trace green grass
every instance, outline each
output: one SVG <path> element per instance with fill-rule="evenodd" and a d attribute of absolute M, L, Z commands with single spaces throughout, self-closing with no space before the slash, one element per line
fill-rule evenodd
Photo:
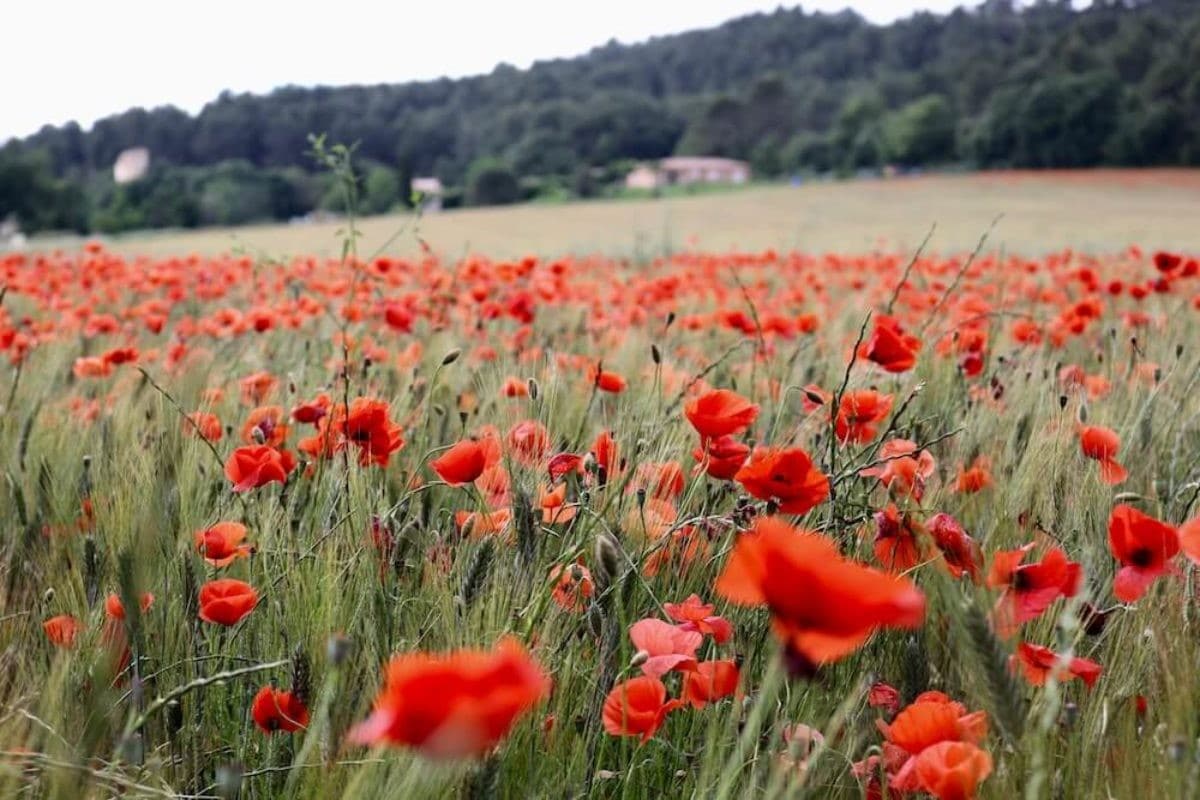
<path fill-rule="evenodd" d="M 1151 296 L 1144 308 L 1169 317 L 1132 349 L 1115 310 L 1064 349 L 1016 349 L 995 317 L 984 394 L 1002 385 L 1001 406 L 972 397 L 953 361 L 933 354 L 933 324 L 917 370 L 898 377 L 856 366 L 848 383 L 915 398 L 891 424 L 895 434 L 933 445 L 938 467 L 921 507 L 955 515 L 990 553 L 1026 543 L 1033 520 L 1086 568 L 1086 591 L 1027 627 L 1025 638 L 1099 660 L 1106 672 L 1090 693 L 1078 682 L 1036 690 L 1007 676 L 1012 643 L 995 639 L 984 621 L 995 595 L 927 564 L 913 574 L 929 601 L 926 625 L 916 632 L 882 632 L 860 651 L 809 680 L 786 679 L 765 612 L 718 605 L 737 627 L 734 642 L 719 651 L 742 659 L 744 698 L 676 712 L 647 745 L 603 733 L 597 708 L 611 682 L 634 675 L 628 625 L 694 592 L 716 601 L 712 586 L 734 537 L 730 525 L 739 487 L 696 476 L 679 499 L 680 519 L 716 519 L 710 555 L 692 567 L 642 578 L 640 566 L 650 551 L 629 532 L 639 499 L 615 485 L 577 497 L 585 509 L 570 526 L 538 527 L 532 563 L 503 541 L 458 539 L 453 512 L 476 507 L 476 495 L 430 482 L 429 454 L 484 426 L 534 418 L 549 428 L 557 451 L 584 452 L 600 430 L 614 429 L 629 466 L 676 459 L 690 470 L 694 434 L 680 412 L 677 375 L 743 391 L 763 407 L 752 441 L 801 443 L 841 482 L 835 508 L 821 507 L 806 522 L 837 536 L 846 554 L 872 561 L 861 519 L 886 501 L 874 481 L 854 477 L 854 466 L 871 462 L 871 445 L 841 449 L 830 465 L 828 424 L 801 411 L 798 387 L 811 383 L 835 389 L 867 308 L 881 306 L 905 261 L 903 254 L 860 297 L 837 285 L 818 335 L 784 341 L 759 362 L 748 358 L 754 338 L 714 326 L 665 325 L 665 313 L 607 340 L 605 331 L 586 332 L 587 304 L 546 305 L 530 343 L 597 358 L 630 380 L 626 393 L 595 397 L 585 377 L 550 357 L 520 358 L 502 340 L 516 324 L 497 322 L 498 335 L 478 337 L 470 315 L 439 329 L 423 319 L 413 337 L 357 322 L 350 332 L 383 340 L 390 357 L 418 339 L 426 355 L 415 369 L 384 362 L 352 370 L 346 393 L 386 399 L 407 440 L 386 470 L 327 460 L 309 476 L 235 497 L 218 461 L 234 446 L 229 435 L 218 444 L 219 457 L 185 431 L 177 409 L 202 409 L 204 388 L 226 388 L 212 410 L 237 431 L 248 409 L 238 404 L 236 379 L 265 368 L 282 378 L 275 401 L 287 408 L 323 389 L 343 392 L 331 363 L 341 356 L 334 313 L 305 329 L 197 342 L 205 353 L 184 371 L 143 363 L 170 399 L 129 366 L 98 383 L 71 377 L 74 359 L 122 343 L 119 336 L 87 340 L 74 331 L 42 346 L 1 384 L 0 455 L 5 484 L 0 509 L 0 795 L 16 797 L 224 797 L 220 775 L 241 771 L 241 798 L 576 797 L 861 797 L 849 767 L 881 743 L 865 690 L 876 679 L 888 680 L 908 698 L 935 688 L 992 718 L 987 747 L 997 764 L 982 797 L 1187 797 L 1196 795 L 1200 648 L 1190 564 L 1180 579 L 1163 579 L 1134 607 L 1119 609 L 1100 636 L 1086 636 L 1073 619 L 1082 599 L 1109 607 L 1113 569 L 1104 531 L 1117 492 L 1172 524 L 1193 515 L 1200 443 L 1198 316 L 1182 295 Z M 411 752 L 349 747 L 344 732 L 369 712 L 383 664 L 392 653 L 490 645 L 508 632 L 526 641 L 555 682 L 551 698 L 518 724 L 496 753 L 477 763 L 433 763 Z M 196 620 L 198 584 L 218 574 L 193 551 L 192 533 L 224 518 L 245 522 L 257 553 L 220 572 L 258 587 L 263 600 L 244 622 L 226 631 Z M 581 615 L 550 602 L 549 569 L 592 554 L 601 533 L 623 542 L 632 563 L 617 574 L 604 602 Z M 146 590 L 158 598 L 133 634 L 141 680 L 111 682 L 100 645 L 104 596 Z M 305 733 L 265 737 L 249 720 L 250 700 L 267 680 L 291 687 L 306 664 L 313 720 Z M 1080 454 L 1074 424 L 1083 405 L 1090 420 L 1118 430 L 1131 478 L 1115 491 Z M 730 292 L 726 307 L 753 313 L 791 287 L 782 272 L 744 267 L 748 307 L 724 270 L 714 280 Z M 286 298 L 265 288 L 280 267 L 261 264 L 262 287 L 243 282 L 218 304 L 187 298 L 170 319 Z M 1112 395 L 1095 403 L 1062 394 L 1054 375 L 1063 363 L 1078 363 L 1112 381 Z M 808 723 L 827 737 L 804 769 L 782 767 L 784 727 Z M 974 496 L 954 492 L 955 469 L 982 454 L 992 458 L 995 486 Z M 71 612 L 87 627 L 70 651 L 50 646 L 40 621 Z M 382 564 L 368 536 L 375 516 L 399 535 L 398 556 Z M 603 282 L 632 285 L 648 264 L 595 264 Z M 505 400 L 499 389 L 508 374 L 537 380 L 537 398 Z M 19 293 L 3 301 L 13 317 L 49 314 Z M 535 497 L 540 475 L 512 464 L 513 485 Z M 1152 386 L 1127 376 L 1143 360 L 1161 365 L 1161 379 Z M 1013 273 L 993 267 L 965 288 L 1004 284 Z M 104 406 L 96 420 L 81 421 L 71 402 L 92 399 Z M 83 496 L 95 504 L 94 528 L 77 528 Z M 349 654 L 338 664 L 328 656 L 333 636 L 349 640 Z M 480 343 L 497 347 L 496 361 L 471 357 Z M 141 335 L 141 346 L 165 350 L 170 340 Z M 444 573 L 431 554 L 449 548 L 453 559 Z M 286 664 L 222 679 L 220 674 L 277 662 Z M 688 298 L 679 316 L 715 307 Z M 153 703 L 192 683 L 196 686 L 159 709 Z M 932 282 L 936 262 L 924 261 L 915 275 Z M 120 309 L 133 298 L 120 294 L 100 305 Z M 460 347 L 466 355 L 440 368 L 443 355 Z M 1134 713 L 1138 693 L 1149 700 L 1145 718 Z M 1105 272 L 1127 273 L 1119 260 L 1104 260 Z M 88 291 L 68 286 L 63 294 L 82 302 Z M 650 358 L 652 342 L 665 357 L 661 369 Z M 364 294 L 364 303 L 388 295 L 381 287 Z M 1129 229 L 1162 223 L 1138 218 Z"/>

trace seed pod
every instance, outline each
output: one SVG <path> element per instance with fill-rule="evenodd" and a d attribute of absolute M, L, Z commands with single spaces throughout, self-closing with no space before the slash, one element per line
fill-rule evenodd
<path fill-rule="evenodd" d="M 455 348 L 447 353 L 441 360 L 441 366 L 447 366 L 455 362 L 461 356 L 461 349 Z"/>

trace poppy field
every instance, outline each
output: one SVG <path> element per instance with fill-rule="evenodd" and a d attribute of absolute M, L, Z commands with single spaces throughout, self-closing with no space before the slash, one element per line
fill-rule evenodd
<path fill-rule="evenodd" d="M 368 798 L 451 797 L 789 798 L 1190 797 L 1200 790 L 1195 564 L 1200 563 L 1200 265 L 1195 254 L 1152 246 L 1023 255 L 986 243 L 970 251 L 677 251 L 657 257 L 360 256 L 260 259 L 248 255 L 134 256 L 92 242 L 77 249 L 0 256 L 0 772 L 5 797 Z"/>

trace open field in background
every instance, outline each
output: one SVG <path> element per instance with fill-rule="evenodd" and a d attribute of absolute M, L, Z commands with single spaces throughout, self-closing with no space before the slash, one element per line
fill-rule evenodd
<path fill-rule="evenodd" d="M 1106 253 L 1136 242 L 1200 250 L 1200 170 L 1095 171 L 1027 173 L 1023 172 L 927 176 L 765 187 L 663 200 L 601 201 L 456 210 L 426 216 L 420 223 L 421 235 L 435 251 L 451 258 L 470 251 L 498 257 L 517 257 L 527 254 L 598 253 L 614 255 L 656 254 L 669 247 L 694 246 L 705 250 L 795 248 L 810 252 L 915 248 L 935 221 L 938 227 L 931 246 L 939 252 L 970 249 L 997 214 L 1004 214 L 991 243 L 1031 254 L 1061 246 Z M 300 253 L 331 254 L 339 252 L 338 223 L 299 226 L 279 225 L 135 235 L 114 239 L 113 247 L 123 254 L 221 253 L 239 247 L 276 256 Z M 361 221 L 363 251 L 371 252 L 405 223 L 405 217 L 390 214 Z M 410 235 L 397 239 L 395 251 L 412 254 L 419 247 Z"/>

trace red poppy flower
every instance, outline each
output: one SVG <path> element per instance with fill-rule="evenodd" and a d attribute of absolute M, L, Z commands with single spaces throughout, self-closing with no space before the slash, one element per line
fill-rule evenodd
<path fill-rule="evenodd" d="M 1114 430 L 1101 426 L 1082 426 L 1079 432 L 1081 449 L 1085 457 L 1099 462 L 1102 480 L 1107 484 L 1114 485 L 1121 483 L 1128 477 L 1127 471 L 1114 459 L 1121 446 L 1121 440 Z"/>
<path fill-rule="evenodd" d="M 925 598 L 910 580 L 874 570 L 844 558 L 833 541 L 821 535 L 794 528 L 775 518 L 759 518 L 750 533 L 740 535 L 716 585 L 717 593 L 740 605 L 767 605 L 771 611 L 774 630 L 793 652 L 815 666 L 835 661 L 858 649 L 881 627 L 915 628 L 921 625 L 925 611 Z"/>
<path fill-rule="evenodd" d="M 522 645 L 512 639 L 503 639 L 493 650 L 466 649 L 444 654 L 412 653 L 394 656 L 386 668 L 383 687 L 377 697 L 370 717 L 349 731 L 349 741 L 360 744 L 414 747 L 424 756 L 435 759 L 469 758 L 484 755 L 498 744 L 520 718 L 548 695 L 551 681 Z"/>
<path fill-rule="evenodd" d="M 978 456 L 969 468 L 959 468 L 955 487 L 958 492 L 966 494 L 976 493 L 992 485 L 993 479 L 990 470 L 990 459 L 985 456 Z"/>
<path fill-rule="evenodd" d="M 199 590 L 199 618 L 204 621 L 225 626 L 232 626 L 236 624 L 253 610 L 257 604 L 259 598 L 255 589 L 247 583 L 233 579 L 220 579 L 207 582 Z"/>
<path fill-rule="evenodd" d="M 1127 505 L 1118 505 L 1111 512 L 1108 531 L 1110 548 L 1114 556 L 1122 565 L 1115 576 L 1113 589 L 1116 597 L 1123 602 L 1133 602 L 1140 598 L 1156 579 L 1172 571 L 1171 562 L 1180 550 L 1179 536 L 1174 528 Z"/>
<path fill-rule="evenodd" d="M 894 400 L 892 395 L 882 394 L 873 390 L 847 391 L 841 398 L 835 423 L 835 429 L 839 441 L 843 443 L 863 444 L 873 439 L 877 433 L 877 427 L 891 412 Z"/>
<path fill-rule="evenodd" d="M 242 427 L 241 434 L 243 442 L 248 445 L 264 444 L 279 449 L 285 442 L 289 432 L 289 427 L 284 423 L 285 418 L 283 409 L 279 406 L 263 406 L 255 409 L 250 413 Z"/>
<path fill-rule="evenodd" d="M 881 709 L 889 715 L 894 715 L 899 709 L 901 700 L 899 691 L 889 684 L 882 682 L 875 682 L 870 688 L 868 694 L 868 705 L 873 708 Z"/>
<path fill-rule="evenodd" d="M 695 669 L 697 661 L 695 652 L 703 640 L 703 635 L 696 631 L 685 630 L 658 619 L 643 619 L 633 624 L 629 630 L 630 638 L 642 659 L 640 667 L 645 675 L 657 678 L 671 671 L 689 671 Z"/>
<path fill-rule="evenodd" d="M 610 432 L 604 431 L 597 436 L 590 451 L 601 471 L 601 484 L 614 476 L 619 465 L 618 456 L 618 447 Z"/>
<path fill-rule="evenodd" d="M 126 612 L 120 597 L 115 593 L 110 593 L 105 600 L 105 609 L 106 615 L 110 620 L 121 621 L 125 619 Z M 155 598 L 153 594 L 146 592 L 141 594 L 138 604 L 142 613 L 145 613 L 151 606 Z"/>
<path fill-rule="evenodd" d="M 643 743 L 652 738 L 670 712 L 685 704 L 679 700 L 667 700 L 667 690 L 661 679 L 643 675 L 628 680 L 614 687 L 606 697 L 602 713 L 604 728 L 610 734 L 616 736 L 640 736 Z"/>
<path fill-rule="evenodd" d="M 649 498 L 669 502 L 682 495 L 685 487 L 685 478 L 683 470 L 679 463 L 675 461 L 639 463 L 634 476 L 628 487 L 629 491 L 644 490 Z"/>
<path fill-rule="evenodd" d="M 225 475 L 233 484 L 233 492 L 245 492 L 272 482 L 284 483 L 296 464 L 294 456 L 288 450 L 278 450 L 268 445 L 257 445 L 237 448 L 230 455 L 225 465 Z"/>
<path fill-rule="evenodd" d="M 516 460 L 526 466 L 533 467 L 538 466 L 545 457 L 550 445 L 550 436 L 548 430 L 539 422 L 532 420 L 525 420 L 514 424 L 507 433 L 507 443 L 511 453 Z"/>
<path fill-rule="evenodd" d="M 1200 564 L 1200 517 L 1196 517 L 1180 526 L 1178 532 L 1180 547 L 1186 557 L 1196 564 Z"/>
<path fill-rule="evenodd" d="M 968 742 L 944 741 L 926 748 L 915 760 L 916 781 L 921 789 L 939 800 L 971 800 L 975 797 L 979 784 L 989 776 L 993 768 L 992 757 L 976 745 Z"/>
<path fill-rule="evenodd" d="M 723 389 L 718 389 L 704 393 L 685 404 L 685 416 L 701 436 L 702 440 L 713 439 L 742 432 L 755 422 L 760 408 L 734 391 Z"/>
<path fill-rule="evenodd" d="M 982 555 L 978 544 L 966 532 L 960 523 L 948 514 L 938 513 L 931 518 L 926 526 L 941 554 L 948 570 L 955 578 L 959 578 L 966 573 L 972 581 L 978 583 L 982 564 Z"/>
<path fill-rule="evenodd" d="M 750 459 L 735 475 L 735 479 L 755 498 L 779 502 L 779 511 L 789 514 L 803 514 L 825 501 L 829 494 L 829 483 L 827 478 L 813 463 L 809 455 L 801 447 L 777 448 L 757 447 Z"/>
<path fill-rule="evenodd" d="M 55 646 L 68 649 L 74 646 L 76 637 L 83 627 L 79 620 L 70 615 L 64 614 L 52 617 L 44 621 L 42 627 L 49 641 Z"/>
<path fill-rule="evenodd" d="M 560 564 L 553 567 L 548 577 L 553 584 L 552 598 L 562 609 L 578 613 L 585 610 L 589 599 L 594 593 L 594 583 L 590 572 L 580 561 L 566 567 Z"/>
<path fill-rule="evenodd" d="M 988 587 L 1004 589 L 992 614 L 997 633 L 1006 638 L 1014 634 L 1019 626 L 1038 617 L 1059 597 L 1074 597 L 1081 583 L 1082 571 L 1080 564 L 1069 561 L 1061 548 L 1051 548 L 1038 563 L 1021 564 L 1034 545 L 1030 544 L 1016 550 L 995 553 L 987 580 Z"/>
<path fill-rule="evenodd" d="M 242 544 L 248 532 L 244 525 L 234 522 L 219 522 L 204 530 L 194 533 L 195 547 L 210 565 L 218 568 L 226 566 L 238 559 L 246 557 L 254 552 L 253 546 Z"/>
<path fill-rule="evenodd" d="M 668 617 L 679 623 L 678 628 L 689 631 L 695 631 L 713 636 L 714 641 L 719 644 L 727 642 L 733 635 L 732 625 L 724 618 L 713 614 L 714 606 L 703 602 L 697 594 L 691 594 L 682 604 L 664 603 L 663 608 Z"/>
<path fill-rule="evenodd" d="M 709 476 L 719 480 L 732 480 L 749 456 L 750 448 L 728 435 L 707 441 L 707 446 L 703 445 L 693 450 L 693 457 L 698 463 L 697 469 L 703 467 Z"/>
<path fill-rule="evenodd" d="M 965 707 L 940 692 L 925 692 L 917 697 L 914 702 L 899 713 L 890 724 L 878 719 L 875 724 L 885 738 L 884 752 L 889 764 L 889 788 L 898 792 L 919 792 L 921 785 L 916 770 L 918 757 L 926 750 L 946 742 L 962 742 L 976 744 L 987 736 L 987 714 L 982 711 L 968 713 Z"/>
<path fill-rule="evenodd" d="M 329 394 L 321 393 L 313 401 L 302 403 L 292 408 L 291 413 L 292 419 L 302 424 L 316 424 L 328 414 L 332 404 Z"/>
<path fill-rule="evenodd" d="M 436 459 L 430 462 L 430 466 L 449 486 L 459 486 L 473 482 L 481 475 L 486 465 L 485 452 L 478 442 L 468 439 L 457 443 L 445 451 Z"/>
<path fill-rule="evenodd" d="M 879 314 L 875 318 L 872 334 L 860 347 L 858 355 L 879 365 L 888 372 L 897 373 L 906 372 L 915 366 L 917 355 L 921 348 L 921 341 L 916 337 L 907 333 L 896 318 Z"/>
<path fill-rule="evenodd" d="M 391 421 L 389 405 L 384 401 L 361 397 L 353 401 L 340 426 L 340 431 L 347 441 L 359 448 L 359 463 L 364 466 L 371 465 L 386 467 L 392 454 L 400 450 L 405 445 L 401 428 Z"/>
<path fill-rule="evenodd" d="M 875 513 L 874 518 L 876 526 L 873 550 L 879 564 L 891 572 L 904 572 L 917 566 L 926 559 L 926 548 L 921 539 L 924 530 L 916 520 L 906 513 L 902 515 L 896 505 L 890 503 L 882 510 Z"/>
<path fill-rule="evenodd" d="M 278 383 L 277 379 L 268 372 L 259 372 L 242 379 L 239 383 L 241 401 L 244 405 L 251 406 L 261 405 L 274 390 Z"/>
<path fill-rule="evenodd" d="M 684 676 L 681 695 L 682 700 L 698 710 L 711 703 L 732 695 L 737 689 L 739 678 L 739 670 L 737 664 L 731 660 L 699 662 L 695 671 L 689 672 Z"/>
<path fill-rule="evenodd" d="M 926 450 L 917 451 L 917 443 L 902 439 L 893 439 L 885 443 L 879 450 L 877 461 L 884 463 L 860 470 L 859 474 L 865 477 L 877 477 L 881 484 L 887 488 L 893 497 L 902 498 L 910 497 L 918 501 L 922 498 L 927 481 L 932 477 L 936 469 L 936 463 L 932 455 Z"/>
<path fill-rule="evenodd" d="M 572 453 L 560 453 L 548 459 L 547 470 L 550 481 L 554 483 L 574 472 L 582 472 L 583 457 Z"/>
<path fill-rule="evenodd" d="M 588 376 L 590 383 L 601 391 L 616 394 L 622 392 L 626 387 L 627 383 L 624 377 L 616 373 L 600 370 L 596 365 L 592 365 L 589 369 Z"/>
<path fill-rule="evenodd" d="M 1088 659 L 1073 657 L 1056 669 L 1059 657 L 1053 650 L 1044 646 L 1021 642 L 1018 646 L 1016 654 L 1010 657 L 1010 666 L 1014 671 L 1019 668 L 1026 679 L 1032 686 L 1043 686 L 1052 673 L 1057 681 L 1062 682 L 1075 678 L 1081 678 L 1089 689 L 1093 687 L 1103 670 L 1100 665 Z"/>
<path fill-rule="evenodd" d="M 528 382 L 514 376 L 509 376 L 505 381 L 502 387 L 501 392 L 502 396 L 510 398 L 528 397 L 529 393 Z"/>
<path fill-rule="evenodd" d="M 251 713 L 257 727 L 265 733 L 271 734 L 278 731 L 293 732 L 307 727 L 309 716 L 308 707 L 292 692 L 279 690 L 271 686 L 264 686 L 257 694 L 252 702 Z"/>

